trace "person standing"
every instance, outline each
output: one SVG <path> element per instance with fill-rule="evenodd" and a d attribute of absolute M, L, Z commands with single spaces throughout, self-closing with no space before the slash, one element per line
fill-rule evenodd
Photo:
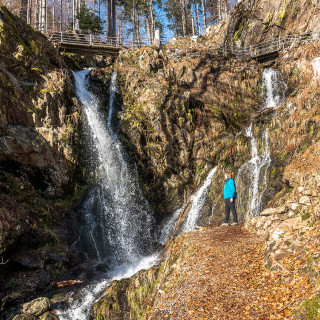
<path fill-rule="evenodd" d="M 232 211 L 233 219 L 233 223 L 231 223 L 232 226 L 238 224 L 238 219 L 236 210 L 235 205 L 235 201 L 237 196 L 235 183 L 233 178 L 232 177 L 230 172 L 226 172 L 225 175 L 224 195 L 225 203 L 225 216 L 223 224 L 220 226 L 229 226 L 228 222 L 230 214 L 230 210 Z"/>

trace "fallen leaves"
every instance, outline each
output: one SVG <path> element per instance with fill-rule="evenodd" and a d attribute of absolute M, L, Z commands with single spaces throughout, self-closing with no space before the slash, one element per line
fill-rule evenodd
<path fill-rule="evenodd" d="M 239 226 L 227 228 L 220 228 L 212 225 L 208 228 L 184 235 L 179 243 L 173 244 L 176 250 L 180 252 L 180 259 L 176 262 L 177 266 L 167 278 L 164 286 L 161 290 L 162 294 L 158 296 L 153 308 L 148 315 L 148 319 L 220 319 L 282 319 L 293 319 L 293 309 L 301 299 L 312 294 L 314 286 L 307 275 L 296 271 L 297 265 L 303 265 L 299 258 L 287 258 L 288 261 L 281 261 L 289 271 L 285 273 L 276 271 L 271 271 L 264 268 L 264 242 L 262 238 L 249 234 Z M 314 253 L 314 247 L 310 252 Z"/>

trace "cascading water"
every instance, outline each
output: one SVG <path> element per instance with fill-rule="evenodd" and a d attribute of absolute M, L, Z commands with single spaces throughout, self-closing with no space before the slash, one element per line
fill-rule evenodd
<path fill-rule="evenodd" d="M 251 124 L 249 128 L 247 128 L 246 132 L 246 136 L 250 138 L 251 144 L 251 159 L 243 165 L 239 169 L 236 181 L 239 189 L 241 183 L 247 186 L 249 191 L 248 198 L 248 207 L 246 211 L 252 217 L 257 216 L 260 212 L 262 208 L 262 202 L 264 193 L 267 187 L 267 172 L 270 165 L 271 161 L 269 146 L 269 142 L 268 129 L 264 131 L 262 142 L 264 149 L 260 155 L 258 152 L 257 141 L 254 137 Z M 242 207 L 242 198 L 239 194 L 239 206 Z"/>
<path fill-rule="evenodd" d="M 153 220 L 146 201 L 142 195 L 134 168 L 130 164 L 121 144 L 116 135 L 115 106 L 116 84 L 116 71 L 112 76 L 110 88 L 110 97 L 109 114 L 106 122 L 104 114 L 100 111 L 98 100 L 88 89 L 87 78 L 89 70 L 74 73 L 77 95 L 83 107 L 85 118 L 84 129 L 90 138 L 89 151 L 96 159 L 96 173 L 97 179 L 96 186 L 92 188 L 80 211 L 80 243 L 90 259 L 95 260 L 96 264 L 103 263 L 107 265 L 109 279 L 118 279 L 124 276 L 130 276 L 142 268 L 150 267 L 156 261 L 156 256 L 146 256 L 153 252 Z M 60 319 L 75 319 L 79 320 L 88 318 L 88 312 L 95 300 L 96 294 L 105 288 L 111 280 L 104 281 L 88 285 L 78 296 L 81 296 L 81 301 L 71 297 L 69 310 L 59 312 Z"/>
<path fill-rule="evenodd" d="M 261 144 L 263 149 L 259 154 L 258 149 L 258 144 L 253 134 L 252 123 L 245 131 L 246 136 L 250 138 L 251 148 L 251 159 L 246 163 L 240 167 L 236 180 L 237 187 L 244 186 L 240 189 L 249 189 L 248 194 L 239 195 L 239 206 L 243 212 L 247 212 L 250 217 L 258 216 L 261 211 L 263 203 L 263 199 L 267 186 L 267 175 L 268 169 L 271 163 L 271 157 L 269 147 L 269 134 L 268 129 L 265 129 L 263 134 Z M 285 97 L 287 86 L 282 77 L 280 72 L 272 68 L 268 68 L 263 71 L 262 76 L 263 85 L 265 89 L 265 103 L 264 108 L 272 108 L 276 109 L 282 105 L 285 101 Z"/>
<path fill-rule="evenodd" d="M 262 76 L 262 80 L 265 91 L 265 98 L 264 96 L 265 103 L 264 108 L 272 108 L 276 109 L 284 103 L 287 89 L 287 85 L 283 80 L 282 76 L 280 72 L 272 68 L 268 68 L 263 71 Z"/>
<path fill-rule="evenodd" d="M 216 167 L 210 171 L 204 183 L 195 195 L 191 198 L 192 202 L 192 205 L 189 212 L 188 213 L 187 219 L 183 228 L 183 232 L 194 230 L 198 221 L 200 217 L 201 210 L 206 200 L 206 196 L 207 196 L 209 190 L 209 186 L 210 186 L 213 180 L 217 170 L 217 167 Z"/>

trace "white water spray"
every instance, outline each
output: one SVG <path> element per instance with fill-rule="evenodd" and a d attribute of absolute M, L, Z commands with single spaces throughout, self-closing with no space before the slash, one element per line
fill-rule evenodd
<path fill-rule="evenodd" d="M 183 228 L 183 232 L 194 230 L 200 217 L 201 211 L 202 208 L 206 200 L 206 197 L 209 191 L 209 187 L 211 184 L 213 180 L 217 170 L 217 167 L 216 167 L 210 171 L 204 183 L 195 195 L 191 197 L 192 203 L 192 205 L 190 210 L 189 210 L 187 219 Z"/>
<path fill-rule="evenodd" d="M 163 227 L 159 238 L 159 242 L 164 245 L 166 244 L 169 237 L 172 233 L 176 225 L 178 219 L 180 215 L 183 210 L 183 208 L 178 208 L 168 220 Z"/>
<path fill-rule="evenodd" d="M 280 72 L 272 68 L 266 68 L 262 74 L 262 78 L 263 86 L 265 90 L 265 103 L 264 108 L 273 108 L 275 109 L 281 106 L 285 101 L 285 95 L 287 90 L 287 86 L 283 79 L 283 78 Z"/>
<path fill-rule="evenodd" d="M 116 71 L 112 76 L 110 88 L 110 100 L 108 121 L 104 120 L 104 114 L 100 111 L 98 100 L 88 89 L 87 78 L 89 70 L 74 73 L 77 95 L 83 107 L 85 118 L 84 129 L 90 138 L 89 152 L 96 158 L 96 168 L 97 180 L 96 187 L 92 188 L 81 210 L 82 215 L 80 229 L 80 241 L 90 259 L 109 264 L 108 268 L 112 270 L 108 272 L 109 279 L 89 284 L 70 298 L 70 308 L 59 312 L 60 319 L 67 320 L 75 319 L 80 320 L 88 319 L 90 310 L 97 296 L 112 280 L 131 276 L 142 268 L 150 268 L 157 259 L 157 255 L 145 256 L 152 252 L 153 244 L 152 232 L 153 220 L 145 200 L 139 187 L 134 168 L 130 165 L 122 146 L 115 133 L 115 119 Z"/>
<path fill-rule="evenodd" d="M 320 57 L 318 57 L 312 60 L 312 64 L 314 72 L 314 79 L 318 79 L 320 76 Z"/>

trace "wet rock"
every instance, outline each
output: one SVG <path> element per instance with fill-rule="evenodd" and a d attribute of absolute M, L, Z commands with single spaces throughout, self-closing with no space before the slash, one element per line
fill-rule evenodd
<path fill-rule="evenodd" d="M 40 320 L 59 320 L 59 317 L 56 315 L 50 312 L 48 312 L 44 313 L 44 314 L 40 316 Z"/>
<path fill-rule="evenodd" d="M 39 316 L 43 314 L 49 310 L 50 308 L 50 303 L 49 299 L 44 297 L 41 297 L 27 303 L 22 306 L 22 313 L 24 314 L 28 314 L 36 316 Z"/>
<path fill-rule="evenodd" d="M 28 269 L 36 269 L 41 268 L 41 262 L 37 258 L 30 256 L 22 256 L 17 258 L 13 260 L 18 263 L 22 266 Z"/>
<path fill-rule="evenodd" d="M 65 263 L 69 262 L 69 257 L 61 255 L 54 253 L 50 253 L 47 258 L 49 260 L 51 260 L 57 262 L 67 262 Z"/>
<path fill-rule="evenodd" d="M 13 319 L 14 320 L 36 320 L 38 319 L 34 316 L 29 314 L 20 314 L 16 315 Z"/>
<path fill-rule="evenodd" d="M 39 280 L 37 285 L 37 289 L 40 290 L 47 286 L 50 282 L 51 280 L 51 276 L 49 272 L 47 270 L 41 269 L 39 275 Z"/>
<path fill-rule="evenodd" d="M 299 203 L 307 206 L 311 206 L 311 202 L 309 196 L 303 196 L 299 199 Z"/>

